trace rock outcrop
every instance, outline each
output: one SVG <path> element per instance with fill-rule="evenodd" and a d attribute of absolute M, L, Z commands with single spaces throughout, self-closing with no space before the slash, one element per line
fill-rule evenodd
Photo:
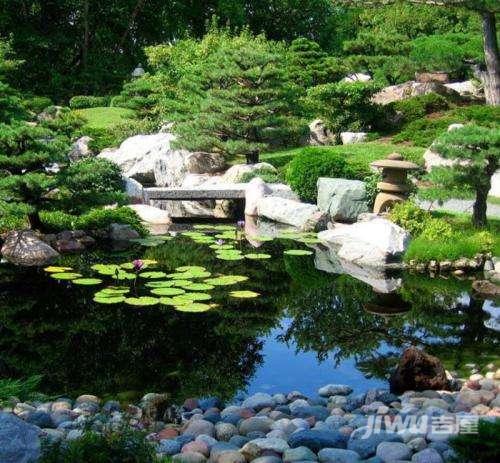
<path fill-rule="evenodd" d="M 352 262 L 360 266 L 365 266 L 379 268 L 389 267 L 400 262 L 402 257 L 410 242 L 410 235 L 403 229 L 387 219 L 376 217 L 370 220 L 348 225 L 338 224 L 333 229 L 320 232 L 317 237 L 326 244 L 336 246 L 339 258 Z"/>
<path fill-rule="evenodd" d="M 405 350 L 396 369 L 390 378 L 390 389 L 392 393 L 400 394 L 406 391 L 445 390 L 449 390 L 449 384 L 444 367 L 439 359 L 423 352 L 415 347 L 411 347 Z"/>
<path fill-rule="evenodd" d="M 13 231 L 8 233 L 1 250 L 3 257 L 15 265 L 28 266 L 44 266 L 49 264 L 60 255 L 50 246 L 39 238 L 36 233 L 30 230 L 23 231 Z"/>
<path fill-rule="evenodd" d="M 314 119 L 309 125 L 309 144 L 315 146 L 333 145 L 336 143 L 336 139 L 335 134 L 330 131 L 321 119 Z"/>
<path fill-rule="evenodd" d="M 68 159 L 72 162 L 76 162 L 82 159 L 93 156 L 93 153 L 88 144 L 94 140 L 88 136 L 83 136 L 78 139 L 74 142 L 68 155 Z"/>
<path fill-rule="evenodd" d="M 39 438 L 40 428 L 30 424 L 10 413 L 0 412 L 0 462 L 5 463 L 34 463 L 38 461 L 41 455 L 41 447 Z"/>
<path fill-rule="evenodd" d="M 148 205 L 142 204 L 134 204 L 127 206 L 135 212 L 142 221 L 150 224 L 161 225 L 167 225 L 171 224 L 171 220 L 169 214 L 165 211 L 161 209 Z"/>
<path fill-rule="evenodd" d="M 317 202 L 319 209 L 329 215 L 332 220 L 343 222 L 352 222 L 356 221 L 359 214 L 368 212 L 368 207 L 365 183 L 358 180 L 353 180 L 329 178 L 319 178 L 317 184 L 318 191 Z"/>
<path fill-rule="evenodd" d="M 317 206 L 274 196 L 267 196 L 258 201 L 257 212 L 260 217 L 264 217 L 271 220 L 287 224 L 294 226 L 303 231 L 307 231 L 320 230 L 325 228 L 327 221 L 327 215 L 319 210 Z"/>
<path fill-rule="evenodd" d="M 260 178 L 256 177 L 249 182 L 245 194 L 245 215 L 256 216 L 258 213 L 258 203 L 265 197 L 272 194 L 271 188 Z"/>
<path fill-rule="evenodd" d="M 423 82 L 409 81 L 404 83 L 386 87 L 373 96 L 372 101 L 377 104 L 386 105 L 393 102 L 403 100 L 407 98 L 433 93 L 437 93 L 443 95 L 459 95 L 456 91 L 451 89 L 440 83 L 434 82 Z"/>
<path fill-rule="evenodd" d="M 349 144 L 362 143 L 367 141 L 368 133 L 364 132 L 341 132 L 340 135 L 341 140 L 343 145 Z"/>

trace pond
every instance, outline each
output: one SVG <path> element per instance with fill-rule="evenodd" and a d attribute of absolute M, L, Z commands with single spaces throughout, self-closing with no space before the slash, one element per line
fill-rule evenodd
<path fill-rule="evenodd" d="M 69 269 L 18 269 L 5 265 L 0 266 L 0 378 L 20 378 L 42 375 L 41 390 L 50 395 L 89 393 L 131 401 L 147 392 L 170 391 L 176 399 L 216 395 L 224 399 L 258 391 L 285 392 L 296 390 L 313 395 L 319 386 L 329 383 L 346 383 L 358 391 L 387 385 L 387 375 L 405 346 L 416 345 L 439 357 L 450 371 L 467 371 L 467 363 L 485 364 L 498 359 L 500 311 L 497 303 L 472 296 L 470 280 L 431 278 L 406 273 L 387 277 L 372 286 L 347 274 L 335 274 L 331 251 L 320 246 L 312 234 L 282 233 L 272 240 L 265 235 L 252 240 L 255 248 L 239 237 L 233 226 L 207 227 L 137 242 L 123 250 L 98 249 L 81 255 L 63 256 L 57 264 Z M 57 271 L 94 279 L 88 286 L 57 275 Z M 144 265 L 137 279 L 130 263 L 139 258 Z M 150 306 L 137 305 L 137 297 L 153 297 Z M 115 287 L 127 287 L 126 295 Z M 117 274 L 113 265 L 122 265 Z"/>

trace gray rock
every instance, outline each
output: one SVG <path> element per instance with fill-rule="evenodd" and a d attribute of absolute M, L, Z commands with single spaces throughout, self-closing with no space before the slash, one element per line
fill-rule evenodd
<path fill-rule="evenodd" d="M 28 266 L 44 266 L 49 264 L 60 255 L 51 247 L 39 238 L 36 233 L 30 230 L 12 231 L 8 233 L 1 249 L 1 253 L 6 260 L 15 265 Z"/>
<path fill-rule="evenodd" d="M 360 456 L 355 451 L 343 449 L 326 448 L 321 450 L 318 454 L 319 460 L 322 463 L 356 463 L 360 461 Z"/>
<path fill-rule="evenodd" d="M 229 444 L 231 444 L 239 448 L 243 447 L 246 443 L 250 441 L 250 439 L 244 436 L 238 435 L 234 435 L 236 436 L 231 437 L 229 441 Z"/>
<path fill-rule="evenodd" d="M 62 430 L 54 429 L 43 429 L 43 438 L 47 440 L 46 441 L 50 443 L 54 443 L 59 442 L 63 440 L 65 436 L 65 434 Z"/>
<path fill-rule="evenodd" d="M 42 411 L 35 411 L 30 413 L 29 413 L 26 419 L 27 422 L 41 428 L 54 428 L 56 427 L 49 413 Z"/>
<path fill-rule="evenodd" d="M 93 153 L 88 144 L 94 140 L 88 136 L 84 136 L 77 139 L 73 144 L 69 153 L 68 154 L 68 158 L 71 162 L 75 162 L 83 159 L 89 157 L 93 156 Z"/>
<path fill-rule="evenodd" d="M 246 459 L 240 451 L 230 451 L 221 454 L 215 463 L 246 463 Z"/>
<path fill-rule="evenodd" d="M 257 206 L 259 201 L 266 196 L 271 194 L 272 192 L 271 188 L 267 186 L 265 182 L 259 177 L 255 177 L 249 182 L 247 187 L 245 191 L 245 215 L 254 216 L 258 214 Z"/>
<path fill-rule="evenodd" d="M 210 451 L 210 461 L 212 462 L 216 462 L 221 454 L 228 452 L 238 451 L 239 447 L 231 443 L 221 442 L 219 442 L 213 446 Z"/>
<path fill-rule="evenodd" d="M 112 223 L 109 228 L 109 239 L 116 241 L 126 241 L 131 239 L 135 239 L 140 237 L 139 233 L 135 230 L 128 224 L 124 224 Z"/>
<path fill-rule="evenodd" d="M 201 434 L 196 437 L 195 441 L 199 441 L 204 443 L 207 447 L 210 451 L 214 445 L 218 443 L 218 441 L 214 438 L 210 436 L 203 434 Z"/>
<path fill-rule="evenodd" d="M 270 431 L 274 421 L 269 418 L 265 417 L 252 417 L 242 421 L 239 425 L 239 433 L 243 435 L 247 435 L 253 432 L 260 432 L 265 434 Z"/>
<path fill-rule="evenodd" d="M 256 439 L 249 441 L 242 449 L 243 454 L 246 447 L 251 445 L 258 447 L 261 451 L 261 453 L 267 451 L 272 451 L 281 454 L 285 452 L 289 447 L 287 441 L 279 438 L 260 438 Z"/>
<path fill-rule="evenodd" d="M 400 101 L 411 97 L 423 95 L 431 93 L 437 93 L 443 95 L 455 95 L 459 94 L 455 90 L 446 87 L 442 84 L 437 82 L 423 82 L 410 81 L 384 88 L 375 94 L 372 99 L 373 102 L 381 105 L 385 105 L 396 101 Z"/>
<path fill-rule="evenodd" d="M 258 201 L 257 210 L 258 216 L 263 217 L 278 222 L 287 224 L 296 227 L 302 231 L 311 231 L 325 229 L 327 221 L 327 215 L 319 210 L 318 206 L 272 196 L 266 196 Z"/>
<path fill-rule="evenodd" d="M 336 139 L 335 134 L 330 131 L 326 126 L 324 122 L 320 119 L 314 119 L 309 125 L 309 144 L 315 146 L 333 145 L 336 143 Z"/>
<path fill-rule="evenodd" d="M 324 448 L 345 448 L 346 446 L 347 436 L 335 431 L 302 430 L 304 431 L 297 431 L 290 436 L 288 443 L 292 448 L 303 446 L 307 447 L 313 451 L 317 452 Z"/>
<path fill-rule="evenodd" d="M 38 436 L 40 432 L 39 428 L 25 422 L 14 415 L 9 413 L 0 412 L 0 461 L 3 463 L 35 463 L 40 457 L 40 441 Z"/>
<path fill-rule="evenodd" d="M 325 407 L 319 406 L 306 406 L 304 407 L 298 407 L 293 410 L 293 415 L 300 418 L 307 418 L 312 416 L 319 420 L 323 421 L 323 420 L 327 419 L 330 414 L 329 410 Z"/>
<path fill-rule="evenodd" d="M 275 404 L 274 400 L 270 394 L 264 393 L 257 393 L 247 398 L 243 403 L 241 407 L 247 408 L 251 408 L 257 411 L 261 410 L 261 409 L 269 407 L 273 407 Z"/>
<path fill-rule="evenodd" d="M 66 436 L 66 440 L 68 440 L 68 441 L 80 439 L 83 435 L 83 430 L 79 429 L 71 429 Z"/>
<path fill-rule="evenodd" d="M 416 453 L 412 457 L 411 461 L 414 463 L 443 463 L 443 459 L 437 450 L 430 448 L 428 448 Z"/>
<path fill-rule="evenodd" d="M 351 435 L 347 444 L 347 448 L 355 451 L 363 458 L 367 458 L 374 455 L 379 444 L 383 442 L 402 442 L 402 437 L 398 434 L 382 431 L 378 433 L 373 433 L 367 436 L 364 435 L 370 430 L 366 427 L 362 427 L 355 430 Z"/>
<path fill-rule="evenodd" d="M 237 428 L 233 424 L 220 422 L 215 425 L 215 437 L 220 441 L 229 441 L 231 437 L 232 437 L 238 434 Z"/>
<path fill-rule="evenodd" d="M 292 414 L 298 409 L 309 406 L 309 402 L 306 400 L 301 398 L 293 400 L 294 401 L 289 404 L 289 408 Z"/>
<path fill-rule="evenodd" d="M 252 463 L 281 463 L 282 461 L 279 457 L 273 456 L 262 456 L 252 460 Z"/>
<path fill-rule="evenodd" d="M 172 461 L 176 462 L 177 463 L 205 463 L 206 461 L 206 457 L 200 453 L 196 452 L 185 452 L 183 453 L 179 453 L 173 456 L 172 457 Z"/>
<path fill-rule="evenodd" d="M 406 445 L 414 452 L 418 452 L 426 448 L 427 444 L 425 438 L 421 437 L 417 437 L 412 439 Z"/>
<path fill-rule="evenodd" d="M 367 141 L 368 133 L 364 132 L 341 132 L 340 135 L 341 140 L 343 145 L 359 143 L 363 143 Z"/>
<path fill-rule="evenodd" d="M 168 456 L 172 456 L 179 453 L 181 450 L 181 444 L 175 440 L 171 439 L 164 439 L 160 441 L 157 449 L 158 453 L 160 453 Z"/>
<path fill-rule="evenodd" d="M 391 463 L 398 460 L 407 460 L 410 458 L 412 453 L 409 447 L 403 443 L 397 442 L 381 442 L 377 447 L 376 451 L 376 455 L 382 459 L 386 463 Z"/>
<path fill-rule="evenodd" d="M 215 432 L 215 428 L 214 424 L 208 421 L 201 419 L 197 419 L 199 420 L 190 421 L 188 425 L 184 431 L 183 434 L 192 436 L 196 437 L 200 435 L 207 435 L 214 438 Z"/>
<path fill-rule="evenodd" d="M 317 457 L 315 453 L 308 448 L 303 446 L 287 449 L 284 453 L 282 458 L 285 463 L 302 461 L 306 460 L 311 461 L 316 461 Z"/>
<path fill-rule="evenodd" d="M 323 397 L 328 397 L 338 395 L 348 395 L 352 393 L 352 388 L 346 385 L 336 384 L 329 384 L 322 387 L 318 390 L 318 394 Z M 318 180 L 322 180 L 321 178 Z"/>

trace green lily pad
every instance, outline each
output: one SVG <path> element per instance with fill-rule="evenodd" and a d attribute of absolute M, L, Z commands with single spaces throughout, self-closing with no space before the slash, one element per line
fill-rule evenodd
<path fill-rule="evenodd" d="M 223 244 L 221 245 L 215 244 L 208 246 L 212 249 L 217 250 L 230 250 L 234 249 L 234 246 L 231 244 Z"/>
<path fill-rule="evenodd" d="M 160 300 L 161 299 L 153 297 L 145 296 L 135 298 L 135 297 L 130 298 L 126 298 L 124 302 L 129 305 L 136 306 L 151 306 L 159 304 Z"/>
<path fill-rule="evenodd" d="M 218 254 L 217 253 L 216 258 L 221 260 L 232 261 L 242 260 L 245 258 L 241 255 L 235 254 Z"/>
<path fill-rule="evenodd" d="M 192 227 L 196 230 L 214 230 L 215 228 L 215 226 L 214 225 L 204 224 L 196 224 Z"/>
<path fill-rule="evenodd" d="M 297 240 L 297 241 L 305 244 L 317 244 L 321 242 L 318 238 L 317 238 L 308 237 Z"/>
<path fill-rule="evenodd" d="M 211 276 L 211 272 L 205 271 L 199 271 L 191 270 L 193 271 L 185 272 L 189 274 L 189 278 L 194 279 L 203 278 L 207 278 Z"/>
<path fill-rule="evenodd" d="M 101 297 L 94 296 L 93 301 L 100 304 L 117 304 L 122 303 L 127 299 L 123 296 L 119 296 Z"/>
<path fill-rule="evenodd" d="M 314 253 L 313 252 L 309 250 L 299 249 L 289 249 L 291 250 L 286 250 L 285 249 L 284 254 L 294 256 L 302 256 L 311 255 Z"/>
<path fill-rule="evenodd" d="M 114 286 L 110 286 L 112 287 L 106 287 L 99 291 L 99 293 L 106 294 L 114 295 L 119 294 L 125 294 L 129 292 L 131 290 L 127 287 L 123 287 L 125 286 L 120 287 Z"/>
<path fill-rule="evenodd" d="M 169 278 L 171 278 L 175 280 L 180 279 L 187 279 L 191 278 L 190 273 L 188 272 L 175 272 L 177 273 L 172 273 L 165 275 Z"/>
<path fill-rule="evenodd" d="M 139 274 L 140 277 L 143 278 L 150 279 L 154 279 L 163 278 L 167 276 L 166 273 L 159 271 L 151 271 L 149 272 L 144 272 Z"/>
<path fill-rule="evenodd" d="M 174 283 L 173 281 L 152 281 L 154 282 L 149 282 L 145 284 L 146 287 L 151 288 L 162 288 L 171 287 L 175 284 Z"/>
<path fill-rule="evenodd" d="M 214 289 L 214 286 L 206 283 L 192 283 L 186 286 L 186 288 L 190 291 L 205 291 L 209 290 Z"/>
<path fill-rule="evenodd" d="M 173 282 L 173 286 L 178 287 L 184 287 L 189 286 L 194 283 L 193 282 L 189 280 L 174 280 Z"/>
<path fill-rule="evenodd" d="M 199 292 L 200 293 L 186 293 L 179 296 L 177 297 L 193 301 L 204 301 L 209 300 L 213 297 L 211 295 L 207 293 L 203 293 Z"/>
<path fill-rule="evenodd" d="M 217 225 L 213 227 L 213 229 L 221 231 L 230 231 L 230 230 L 234 231 L 236 228 L 235 226 L 227 225 Z"/>
<path fill-rule="evenodd" d="M 71 267 L 53 266 L 49 266 L 44 268 L 44 271 L 50 273 L 64 273 L 73 270 Z"/>
<path fill-rule="evenodd" d="M 244 290 L 240 291 L 232 291 L 228 294 L 232 297 L 237 298 L 254 298 L 260 296 L 260 294 L 256 292 Z"/>
<path fill-rule="evenodd" d="M 159 239 L 153 236 L 152 237 L 142 238 L 138 238 L 130 239 L 129 241 L 139 244 L 145 247 L 155 247 L 160 245 L 164 243 L 165 239 Z"/>
<path fill-rule="evenodd" d="M 204 280 L 205 283 L 216 286 L 220 286 L 231 285 L 248 280 L 248 277 L 239 275 L 225 275 L 214 278 L 212 278 Z"/>
<path fill-rule="evenodd" d="M 122 270 L 121 269 L 118 273 L 111 275 L 112 277 L 117 279 L 120 280 L 132 280 L 136 278 L 136 275 L 133 273 L 126 272 Z"/>
<path fill-rule="evenodd" d="M 90 286 L 97 285 L 102 283 L 102 281 L 101 279 L 93 278 L 81 278 L 73 280 L 73 283 L 79 285 Z"/>
<path fill-rule="evenodd" d="M 271 256 L 270 254 L 260 253 L 249 253 L 251 254 L 246 254 L 244 257 L 248 259 L 257 260 L 263 259 L 267 259 L 271 258 Z"/>
<path fill-rule="evenodd" d="M 174 306 L 175 304 L 172 298 L 168 297 L 161 297 L 159 300 L 160 304 L 165 305 Z"/>
<path fill-rule="evenodd" d="M 91 269 L 94 270 L 103 275 L 113 275 L 118 271 L 116 270 L 121 271 L 120 266 L 115 264 L 95 264 L 91 266 Z"/>
<path fill-rule="evenodd" d="M 177 268 L 176 267 L 176 272 L 197 271 L 206 271 L 206 268 L 201 266 L 182 266 Z"/>
<path fill-rule="evenodd" d="M 178 288 L 165 287 L 163 288 L 155 288 L 151 290 L 151 293 L 160 296 L 173 296 L 183 294 L 186 292 L 182 289 Z"/>
<path fill-rule="evenodd" d="M 74 280 L 79 278 L 83 276 L 82 275 L 77 273 L 68 272 L 64 272 L 62 273 L 54 273 L 50 274 L 51 277 L 58 280 Z"/>
<path fill-rule="evenodd" d="M 212 309 L 213 306 L 208 304 L 198 303 L 193 302 L 193 303 L 178 305 L 175 306 L 175 310 L 182 312 L 191 312 L 189 313 L 205 312 L 211 309 Z"/>
<path fill-rule="evenodd" d="M 266 242 L 274 240 L 272 239 L 274 238 L 270 236 L 258 235 L 259 236 L 254 236 L 248 237 L 252 240 L 262 242 Z"/>

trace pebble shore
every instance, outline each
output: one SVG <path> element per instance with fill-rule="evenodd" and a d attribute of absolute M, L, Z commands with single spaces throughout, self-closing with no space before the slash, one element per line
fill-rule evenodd
<path fill-rule="evenodd" d="M 474 374 L 456 391 L 439 391 L 407 392 L 398 396 L 386 390 L 371 390 L 361 394 L 354 394 L 348 385 L 330 384 L 319 389 L 317 397 L 309 398 L 297 391 L 284 394 L 257 393 L 247 398 L 241 403 L 224 406 L 217 398 L 187 399 L 180 407 L 161 408 L 167 398 L 164 394 L 147 394 L 138 406 L 122 406 L 116 401 L 101 402 L 97 396 L 83 395 L 74 400 L 61 398 L 51 402 L 18 403 L 4 410 L 39 428 L 41 439 L 58 440 L 70 440 L 79 438 L 87 428 L 100 433 L 107 429 L 119 430 L 128 427 L 146 431 L 146 437 L 155 448 L 158 456 L 170 456 L 175 463 L 351 463 L 363 461 L 373 463 L 405 462 L 424 463 L 438 463 L 452 461 L 455 455 L 448 443 L 449 435 L 429 427 L 423 431 L 402 429 L 392 432 L 386 428 L 367 436 L 367 431 L 375 416 L 384 421 L 387 416 L 392 423 L 397 417 L 438 417 L 441 422 L 478 416 L 492 420 L 500 418 L 500 369 L 483 374 Z M 160 414 L 164 421 L 157 420 Z"/>

